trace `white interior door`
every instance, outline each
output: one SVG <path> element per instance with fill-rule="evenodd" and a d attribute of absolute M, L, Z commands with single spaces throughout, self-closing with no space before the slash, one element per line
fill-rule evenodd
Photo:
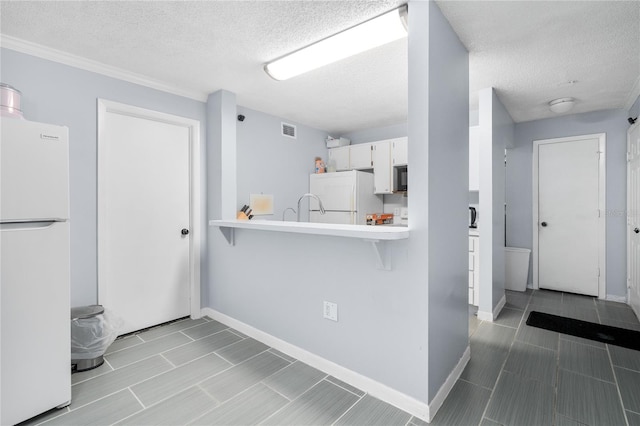
<path fill-rule="evenodd" d="M 601 154 L 603 159 L 604 150 L 599 135 L 588 137 L 565 138 L 547 141 L 539 141 L 533 146 L 537 151 L 537 221 L 534 225 L 537 233 L 537 276 L 539 288 L 550 289 L 595 296 L 599 296 L 600 284 L 601 244 L 604 240 L 600 225 L 600 203 L 603 198 L 601 180 Z"/>
<path fill-rule="evenodd" d="M 629 303 L 634 310 L 637 316 L 640 316 L 640 124 L 636 124 L 628 131 L 628 147 L 629 159 L 628 163 L 627 204 L 628 240 L 627 260 L 629 295 Z"/>
<path fill-rule="evenodd" d="M 190 311 L 190 235 L 186 234 L 190 229 L 190 128 L 147 117 L 107 111 L 101 119 L 101 137 L 99 151 L 99 302 L 124 319 L 125 327 L 121 334 L 137 330 L 189 315 Z"/>

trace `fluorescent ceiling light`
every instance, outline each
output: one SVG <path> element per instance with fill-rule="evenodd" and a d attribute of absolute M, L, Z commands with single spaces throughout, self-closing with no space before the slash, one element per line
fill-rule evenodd
<path fill-rule="evenodd" d="M 572 109 L 575 104 L 575 98 L 559 98 L 549 102 L 549 107 L 552 112 L 557 113 L 562 113 L 567 112 Z"/>
<path fill-rule="evenodd" d="M 403 6 L 310 45 L 266 64 L 263 69 L 275 80 L 284 80 L 348 57 L 402 38 L 407 36 L 406 17 L 408 7 Z"/>

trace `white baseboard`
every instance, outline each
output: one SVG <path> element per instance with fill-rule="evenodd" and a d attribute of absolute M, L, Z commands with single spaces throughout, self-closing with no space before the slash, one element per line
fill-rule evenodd
<path fill-rule="evenodd" d="M 202 308 L 202 314 L 207 316 L 239 331 L 273 348 L 297 359 L 336 378 L 360 389 L 377 398 L 428 422 L 432 419 L 448 395 L 451 389 L 461 374 L 470 358 L 470 351 L 469 346 L 458 363 L 430 404 L 427 404 L 390 387 L 354 371 L 337 364 L 249 325 L 210 308 Z"/>
<path fill-rule="evenodd" d="M 607 294 L 605 298 L 605 300 L 606 300 L 623 303 L 628 303 L 627 296 L 622 296 Z M 533 289 L 533 285 L 532 284 L 528 284 L 527 288 L 529 288 Z"/>
<path fill-rule="evenodd" d="M 607 294 L 606 296 L 606 300 L 611 301 L 617 302 L 626 303 L 628 302 L 626 296 L 620 296 Z"/>
<path fill-rule="evenodd" d="M 492 312 L 480 311 L 477 312 L 477 318 L 482 321 L 492 322 L 495 321 L 506 303 L 506 293 L 502 297 Z"/>
<path fill-rule="evenodd" d="M 496 306 L 493 311 L 493 320 L 497 319 L 497 318 L 502 310 L 506 304 L 506 293 L 505 295 L 504 292 L 502 297 Z"/>
<path fill-rule="evenodd" d="M 493 314 L 490 312 L 480 311 L 480 309 L 477 313 L 477 318 L 482 321 L 494 322 L 493 321 Z"/>
<path fill-rule="evenodd" d="M 470 359 L 470 346 L 468 346 L 452 372 L 450 373 L 445 382 L 440 388 L 435 396 L 429 405 L 429 411 L 430 415 L 429 422 L 433 419 L 438 411 L 439 410 L 455 384 L 461 375 Z"/>

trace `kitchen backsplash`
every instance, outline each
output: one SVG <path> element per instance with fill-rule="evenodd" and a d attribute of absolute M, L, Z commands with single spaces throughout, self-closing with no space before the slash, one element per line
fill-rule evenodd
<path fill-rule="evenodd" d="M 400 212 L 408 207 L 408 197 L 401 194 L 391 194 L 383 196 L 383 213 L 387 213 L 394 214 L 394 210 L 399 208 Z M 394 219 L 394 223 L 401 223 L 400 217 L 395 215 Z"/>

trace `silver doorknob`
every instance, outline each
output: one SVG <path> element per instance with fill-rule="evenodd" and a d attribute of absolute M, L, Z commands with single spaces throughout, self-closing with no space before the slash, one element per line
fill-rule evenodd
<path fill-rule="evenodd" d="M 547 225 L 547 222 L 541 222 L 541 226 L 544 227 L 548 226 Z"/>
<path fill-rule="evenodd" d="M 181 231 L 182 236 L 183 235 L 187 235 L 189 234 L 189 230 L 185 228 L 184 227 Z"/>
<path fill-rule="evenodd" d="M 636 234 L 640 233 L 640 229 L 637 227 L 632 231 L 635 232 Z"/>

